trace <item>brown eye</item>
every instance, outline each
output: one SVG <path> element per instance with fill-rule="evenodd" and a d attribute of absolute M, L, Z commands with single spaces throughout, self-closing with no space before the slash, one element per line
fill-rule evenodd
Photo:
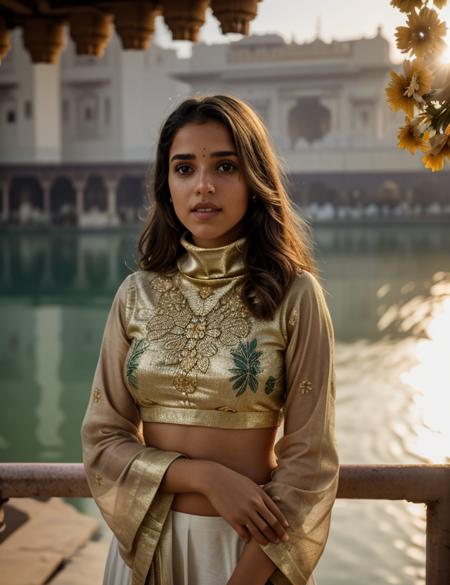
<path fill-rule="evenodd" d="M 181 175 L 185 175 L 190 173 L 191 171 L 192 170 L 190 166 L 186 164 L 180 164 L 182 165 L 178 165 L 175 169 L 175 172 Z"/>
<path fill-rule="evenodd" d="M 230 162 L 222 162 L 218 167 L 219 170 L 221 170 L 226 173 L 230 173 L 237 169 L 236 165 Z"/>

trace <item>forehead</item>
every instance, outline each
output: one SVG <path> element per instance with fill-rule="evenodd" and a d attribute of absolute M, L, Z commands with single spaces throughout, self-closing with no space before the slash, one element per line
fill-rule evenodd
<path fill-rule="evenodd" d="M 200 151 L 207 151 L 227 150 L 234 149 L 234 143 L 230 131 L 222 123 L 211 120 L 201 124 L 195 123 L 187 124 L 177 131 L 174 138 L 169 152 L 170 156 L 177 153 L 194 153 Z"/>

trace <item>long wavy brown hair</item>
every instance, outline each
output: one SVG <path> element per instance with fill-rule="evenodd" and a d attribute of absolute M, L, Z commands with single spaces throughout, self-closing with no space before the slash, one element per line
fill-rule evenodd
<path fill-rule="evenodd" d="M 312 256 L 308 226 L 297 214 L 285 188 L 286 177 L 275 154 L 264 125 L 256 113 L 243 101 L 231 96 L 217 95 L 186 99 L 169 116 L 162 127 L 158 144 L 153 179 L 153 190 L 154 200 L 150 205 L 147 221 L 139 241 L 140 269 L 166 273 L 175 270 L 177 260 L 185 251 L 180 242 L 180 236 L 187 230 L 177 217 L 170 202 L 170 192 L 168 183 L 169 165 L 169 151 L 176 133 L 187 124 L 201 124 L 211 120 L 220 122 L 230 131 L 249 192 L 249 205 L 244 219 L 248 244 L 243 252 L 246 271 L 241 292 L 243 301 L 254 316 L 263 319 L 271 319 L 299 270 L 316 271 Z"/>

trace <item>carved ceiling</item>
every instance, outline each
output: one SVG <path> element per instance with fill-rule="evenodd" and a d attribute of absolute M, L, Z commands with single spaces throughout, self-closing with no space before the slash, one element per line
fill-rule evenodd
<path fill-rule="evenodd" d="M 256 17 L 259 0 L 113 0 L 96 2 L 55 0 L 22 1 L 18 0 L 0 0 L 0 60 L 4 58 L 10 47 L 10 31 L 15 28 L 22 28 L 24 45 L 34 63 L 56 63 L 64 44 L 64 29 L 67 27 L 79 55 L 102 56 L 111 36 L 113 27 L 120 38 L 124 49 L 144 50 L 148 48 L 155 30 L 155 17 L 161 15 L 172 34 L 174 40 L 198 41 L 200 30 L 204 23 L 207 8 L 211 8 L 213 14 L 219 22 L 223 34 L 234 33 L 248 35 L 250 22 Z"/>

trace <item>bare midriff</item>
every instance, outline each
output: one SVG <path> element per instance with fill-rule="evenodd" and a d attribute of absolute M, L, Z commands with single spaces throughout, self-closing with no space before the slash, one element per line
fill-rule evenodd
<path fill-rule="evenodd" d="M 253 429 L 225 429 L 162 423 L 147 422 L 143 424 L 143 431 L 146 444 L 163 450 L 180 452 L 193 459 L 198 459 L 214 461 L 222 464 L 248 477 L 260 485 L 269 482 L 271 472 L 276 466 L 276 461 L 273 449 L 277 427 Z M 191 514 L 213 516 L 219 515 L 206 496 L 199 493 L 175 494 L 172 506 L 172 510 Z"/>

